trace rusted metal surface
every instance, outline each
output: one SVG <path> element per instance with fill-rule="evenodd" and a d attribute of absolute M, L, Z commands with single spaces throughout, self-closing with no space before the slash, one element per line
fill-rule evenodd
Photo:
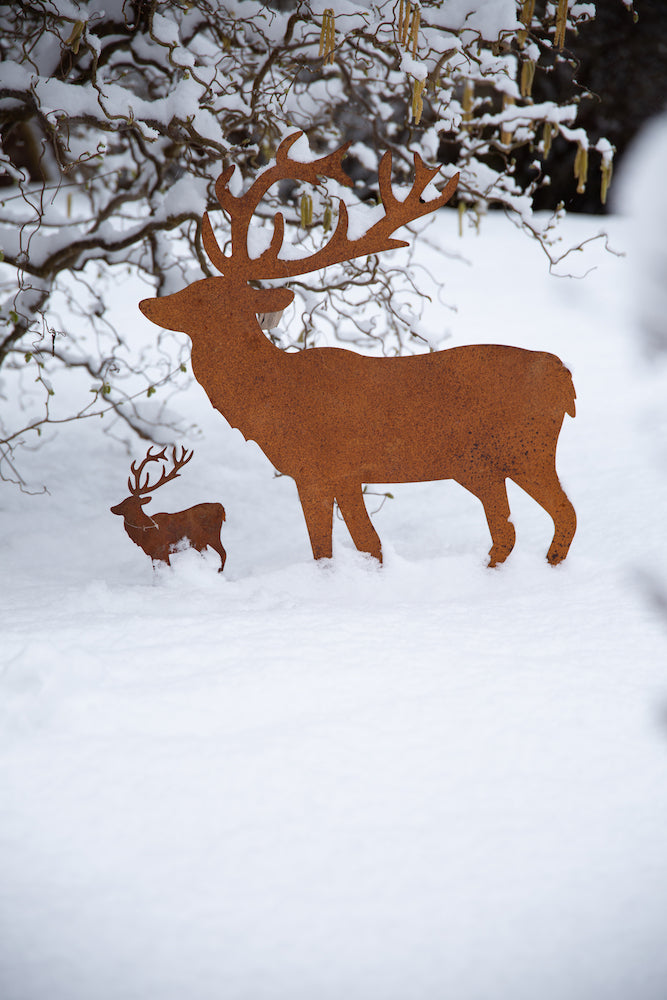
<path fill-rule="evenodd" d="M 215 408 L 248 439 L 255 440 L 276 468 L 296 481 L 315 559 L 332 556 L 332 509 L 336 500 L 356 547 L 381 560 L 381 543 L 364 507 L 363 484 L 454 479 L 481 500 L 492 537 L 489 566 L 505 560 L 515 540 L 506 491 L 506 478 L 515 481 L 551 515 L 556 529 L 546 558 L 554 564 L 565 558 L 576 528 L 576 513 L 558 481 L 555 463 L 556 444 L 565 413 L 575 416 L 575 395 L 570 372 L 555 355 L 499 345 L 470 345 L 416 357 L 372 358 L 339 348 L 313 348 L 292 354 L 280 350 L 263 334 L 256 315 L 282 311 L 294 298 L 288 288 L 258 289 L 248 285 L 249 280 L 290 278 L 342 261 L 408 245 L 390 236 L 401 226 L 446 204 L 456 189 L 458 174 L 433 201 L 419 199 L 437 171 L 427 168 L 415 153 L 415 183 L 405 199 L 398 202 L 391 189 L 391 155 L 385 154 L 379 168 L 379 183 L 385 215 L 358 239 L 347 237 L 347 211 L 341 201 L 337 228 L 326 245 L 307 259 L 285 260 L 279 257 L 284 231 L 282 215 L 276 212 L 271 245 L 257 258 L 249 257 L 246 232 L 260 199 L 272 184 L 285 177 L 315 183 L 320 175 L 351 185 L 340 164 L 347 147 L 307 164 L 289 158 L 289 150 L 300 133 L 293 134 L 278 147 L 275 164 L 265 169 L 245 194 L 234 197 L 227 187 L 232 170 L 226 170 L 215 185 L 219 202 L 231 220 L 232 253 L 225 256 L 215 238 L 207 215 L 202 231 L 207 254 L 223 276 L 203 279 L 172 295 L 141 301 L 140 310 L 158 326 L 187 333 L 192 340 L 192 370 Z"/>
<path fill-rule="evenodd" d="M 220 534 L 225 515 L 224 507 L 218 503 L 201 503 L 180 512 L 147 514 L 143 508 L 152 499 L 151 494 L 160 487 L 180 475 L 180 469 L 194 456 L 183 448 L 180 456 L 172 449 L 172 469 L 167 473 L 163 464 L 159 480 L 151 484 L 149 472 L 145 472 L 146 466 L 153 462 L 161 463 L 168 461 L 165 448 L 154 455 L 150 447 L 145 457 L 138 466 L 133 462 L 131 466 L 132 477 L 128 479 L 129 496 L 119 504 L 110 508 L 111 512 L 124 517 L 124 527 L 130 538 L 150 556 L 154 564 L 160 561 L 170 565 L 170 555 L 185 543 L 200 552 L 209 547 L 219 554 L 221 562 L 219 573 L 224 569 L 227 554 L 221 543 Z"/>

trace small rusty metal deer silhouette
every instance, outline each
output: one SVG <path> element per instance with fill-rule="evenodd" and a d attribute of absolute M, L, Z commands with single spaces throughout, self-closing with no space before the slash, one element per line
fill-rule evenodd
<path fill-rule="evenodd" d="M 147 514 L 143 508 L 150 502 L 152 493 L 160 487 L 179 476 L 181 468 L 191 460 L 194 453 L 182 448 L 181 455 L 177 456 L 176 448 L 172 448 L 172 469 L 168 473 L 163 465 L 160 477 L 155 483 L 150 484 L 150 474 L 147 470 L 142 483 L 142 476 L 147 465 L 153 462 L 168 462 L 166 448 L 154 454 L 151 446 L 139 466 L 134 461 L 130 467 L 133 478 L 128 478 L 129 496 L 119 504 L 110 508 L 112 513 L 123 516 L 125 530 L 134 543 L 140 546 L 153 562 L 160 561 L 170 565 L 170 554 L 177 550 L 184 541 L 200 552 L 211 546 L 219 555 L 221 560 L 220 573 L 224 569 L 226 554 L 220 538 L 221 527 L 225 517 L 224 507 L 218 503 L 201 503 L 180 512 Z"/>
<path fill-rule="evenodd" d="M 288 136 L 278 148 L 274 164 L 265 168 L 246 192 L 235 196 L 228 187 L 234 167 L 224 170 L 216 184 L 216 195 L 231 224 L 231 254 L 222 252 L 206 214 L 201 229 L 206 252 L 222 276 L 205 278 L 171 295 L 140 301 L 141 312 L 158 326 L 187 333 L 192 341 L 192 370 L 215 408 L 248 439 L 254 439 L 276 468 L 296 481 L 315 559 L 332 556 L 332 513 L 335 499 L 357 548 L 382 560 L 380 540 L 368 516 L 362 494 L 363 484 L 454 479 L 482 502 L 491 536 L 490 567 L 504 561 L 514 547 L 515 531 L 510 516 L 505 480 L 514 481 L 551 515 L 555 530 L 546 558 L 553 565 L 565 559 L 576 529 L 576 513 L 560 484 L 555 465 L 556 446 L 565 413 L 575 415 L 575 393 L 570 372 L 554 354 L 489 344 L 463 346 L 413 357 L 375 358 L 336 348 L 315 348 L 287 354 L 263 335 L 258 315 L 283 310 L 295 297 L 288 288 L 254 288 L 249 282 L 292 278 L 343 261 L 409 245 L 391 236 L 397 229 L 443 206 L 457 187 L 458 174 L 430 201 L 421 197 L 438 171 L 427 167 L 415 152 L 415 178 L 411 190 L 399 201 L 391 187 L 391 152 L 386 152 L 379 166 L 379 187 L 385 214 L 360 237 L 349 237 L 346 205 L 340 201 L 337 227 L 326 245 L 306 258 L 280 257 L 284 234 L 283 215 L 275 213 L 271 242 L 261 254 L 251 257 L 246 234 L 262 196 L 278 181 L 289 178 L 316 184 L 319 177 L 329 177 L 349 187 L 352 183 L 340 163 L 348 146 L 308 163 L 288 156 L 300 132 Z"/>

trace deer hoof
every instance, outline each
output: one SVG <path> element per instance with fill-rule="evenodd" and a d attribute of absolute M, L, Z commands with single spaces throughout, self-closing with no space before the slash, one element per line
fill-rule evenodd
<path fill-rule="evenodd" d="M 489 561 L 487 565 L 488 568 L 494 568 L 503 563 L 504 563 L 511 551 L 511 549 L 501 549 L 494 546 L 489 553 Z"/>

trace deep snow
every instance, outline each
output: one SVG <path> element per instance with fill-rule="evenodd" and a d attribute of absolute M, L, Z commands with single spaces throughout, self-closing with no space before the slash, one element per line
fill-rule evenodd
<path fill-rule="evenodd" d="M 632 245 L 626 222 L 606 222 L 617 257 L 596 240 L 557 271 L 597 269 L 582 280 L 549 276 L 543 253 L 499 215 L 484 219 L 481 236 L 456 237 L 456 213 L 445 211 L 424 237 L 422 258 L 443 282 L 456 313 L 434 302 L 426 322 L 451 329 L 450 343 L 501 342 L 554 351 L 572 368 L 578 396 L 576 420 L 566 418 L 557 457 L 561 478 L 578 512 L 579 527 L 568 561 L 554 570 L 543 560 L 552 534 L 548 516 L 517 488 L 509 487 L 518 546 L 503 568 L 487 570 L 488 533 L 480 504 L 454 483 L 397 486 L 374 518 L 387 558 L 381 570 L 355 553 L 340 523 L 332 565 L 314 566 L 293 482 L 274 476 L 263 455 L 214 413 L 196 385 L 180 402 L 207 430 L 182 478 L 159 497 L 156 509 L 177 509 L 199 500 L 221 500 L 227 508 L 227 569 L 187 551 L 156 575 L 107 508 L 124 497 L 129 456 L 92 421 L 70 426 L 25 462 L 51 493 L 30 498 L 5 485 L 0 493 L 2 570 L 0 996 L 5 1000 L 340 1000 L 492 1000 L 662 1000 L 667 994 L 667 791 L 667 621 L 649 600 L 646 578 L 663 581 L 667 471 L 664 367 L 644 357 L 632 299 Z M 601 229 L 598 219 L 568 219 L 565 240 L 576 243 Z M 133 286 L 117 290 L 131 323 L 141 324 Z M 438 259 L 430 244 L 463 254 L 466 260 Z"/>

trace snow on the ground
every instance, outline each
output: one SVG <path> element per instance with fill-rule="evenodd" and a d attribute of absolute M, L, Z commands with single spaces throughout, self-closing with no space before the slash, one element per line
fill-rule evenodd
<path fill-rule="evenodd" d="M 554 351 L 572 368 L 578 396 L 576 420 L 566 417 L 557 457 L 561 478 L 578 512 L 579 528 L 568 560 L 555 570 L 546 564 L 551 522 L 528 496 L 509 487 L 518 546 L 503 568 L 487 570 L 488 532 L 479 502 L 452 482 L 397 486 L 374 518 L 387 558 L 381 570 L 357 554 L 339 523 L 333 564 L 314 565 L 293 481 L 276 477 L 259 450 L 212 411 L 196 386 L 183 402 L 207 429 L 192 462 L 156 502 L 157 509 L 177 509 L 199 500 L 221 500 L 227 508 L 225 574 L 216 574 L 217 560 L 183 552 L 172 569 L 156 573 L 107 508 L 124 497 L 129 456 L 92 421 L 61 429 L 55 441 L 26 459 L 51 493 L 31 498 L 6 485 L 0 494 L 3 616 L 0 662 L 0 996 L 5 1000 L 459 1000 L 663 1000 L 667 990 L 667 623 L 648 598 L 647 574 L 664 581 L 667 462 L 664 441 L 666 371 L 644 359 L 629 296 L 631 258 L 609 254 L 597 240 L 556 270 L 596 270 L 583 280 L 551 277 L 540 249 L 495 214 L 458 241 L 454 213 L 445 211 L 425 237 L 423 254 L 457 312 L 435 303 L 426 321 L 451 328 L 451 343 L 501 342 Z M 599 219 L 568 219 L 565 236 L 576 243 L 601 229 Z M 607 221 L 614 249 L 626 249 L 625 223 Z M 427 239 L 465 257 L 438 261 Z M 139 329 L 132 288 L 118 291 Z"/>

